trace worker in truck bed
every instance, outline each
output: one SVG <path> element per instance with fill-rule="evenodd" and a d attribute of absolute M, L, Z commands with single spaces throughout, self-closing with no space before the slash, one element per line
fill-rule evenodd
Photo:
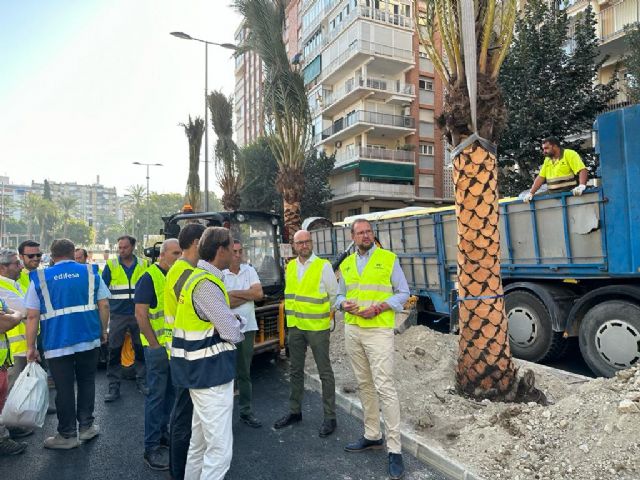
<path fill-rule="evenodd" d="M 553 137 L 548 137 L 543 140 L 542 147 L 545 158 L 542 167 L 529 192 L 525 194 L 522 198 L 525 203 L 530 202 L 533 197 L 543 184 L 547 182 L 548 190 L 551 193 L 567 191 L 571 190 L 574 196 L 580 196 L 585 189 L 588 178 L 588 172 L 582 160 L 577 152 L 573 150 L 561 147 L 557 138 Z"/>

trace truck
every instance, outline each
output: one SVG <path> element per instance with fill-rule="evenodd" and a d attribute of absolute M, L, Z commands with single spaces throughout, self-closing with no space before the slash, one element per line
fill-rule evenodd
<path fill-rule="evenodd" d="M 224 211 L 222 212 L 180 213 L 162 217 L 164 225 L 160 233 L 161 238 L 177 238 L 182 227 L 188 223 L 200 223 L 207 227 L 218 226 L 227 228 L 231 231 L 232 237 L 242 242 L 246 261 L 256 269 L 264 291 L 264 299 L 256 304 L 255 312 L 259 329 L 255 336 L 254 354 L 269 352 L 277 354 L 284 348 L 285 340 L 284 315 L 282 309 L 284 294 L 284 277 L 280 251 L 282 240 L 283 225 L 280 217 L 272 213 L 256 211 Z M 154 261 L 159 252 L 157 242 L 154 247 L 146 248 L 144 253 Z"/>
<path fill-rule="evenodd" d="M 640 358 L 640 202 L 638 198 L 640 176 L 640 104 L 600 114 L 594 124 L 594 143 L 599 159 L 597 186 L 588 188 L 582 196 L 574 196 L 569 192 L 538 195 L 528 204 L 516 198 L 500 199 L 501 268 L 510 343 L 514 356 L 536 362 L 549 361 L 564 354 L 568 337 L 578 337 L 581 355 L 596 375 L 610 376 L 637 363 Z M 396 253 L 413 294 L 419 297 L 419 311 L 450 319 L 451 331 L 457 328 L 456 258 L 457 242 L 455 209 L 451 207 L 406 210 L 379 215 L 370 220 L 380 245 Z M 311 229 L 317 255 L 332 260 L 339 258 L 351 245 L 350 224 L 344 222 Z"/>

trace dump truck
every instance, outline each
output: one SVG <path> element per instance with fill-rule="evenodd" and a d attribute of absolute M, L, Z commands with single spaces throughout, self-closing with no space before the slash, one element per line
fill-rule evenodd
<path fill-rule="evenodd" d="M 536 195 L 529 205 L 514 197 L 500 200 L 501 269 L 509 328 L 510 345 L 515 356 L 535 362 L 548 361 L 565 354 L 568 337 L 578 337 L 581 355 L 596 375 L 610 376 L 637 363 L 640 358 L 640 191 L 637 183 L 640 179 L 640 104 L 598 115 L 594 125 L 593 136 L 599 160 L 596 185 L 587 189 L 582 196 L 574 196 L 569 192 Z M 371 221 L 376 235 L 381 245 L 397 254 L 413 294 L 419 296 L 419 311 L 450 319 L 451 331 L 457 329 L 457 240 L 455 211 L 453 206 L 377 214 Z M 312 229 L 315 251 L 322 257 L 335 261 L 351 244 L 350 224 L 344 222 L 328 226 L 315 222 L 320 227 Z"/>

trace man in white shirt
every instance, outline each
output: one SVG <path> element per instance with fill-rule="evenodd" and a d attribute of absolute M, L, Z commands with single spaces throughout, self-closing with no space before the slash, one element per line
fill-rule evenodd
<path fill-rule="evenodd" d="M 250 373 L 250 369 L 253 353 L 255 334 L 258 329 L 255 313 L 255 306 L 254 302 L 263 299 L 263 290 L 257 273 L 253 267 L 243 262 L 243 248 L 240 240 L 233 240 L 233 255 L 230 268 L 223 271 L 223 281 L 228 292 L 231 307 L 233 312 L 245 319 L 247 323 L 243 330 L 244 340 L 236 344 L 237 350 L 237 371 L 236 378 L 239 395 L 239 412 L 240 420 L 253 428 L 258 428 L 263 425 L 254 415 L 251 408 L 252 388 Z"/>

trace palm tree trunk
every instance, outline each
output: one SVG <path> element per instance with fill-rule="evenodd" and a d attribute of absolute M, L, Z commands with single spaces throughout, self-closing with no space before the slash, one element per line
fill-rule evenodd
<path fill-rule="evenodd" d="M 301 223 L 301 213 L 300 202 L 299 200 L 290 202 L 283 198 L 284 216 L 284 228 L 287 233 L 290 244 L 293 242 L 293 238 L 296 232 L 300 229 Z"/>
<path fill-rule="evenodd" d="M 500 240 L 496 158 L 476 142 L 454 159 L 454 176 L 458 242 L 458 282 L 460 335 L 459 340 L 459 355 L 456 376 L 458 387 L 464 393 L 476 397 L 481 396 L 498 399 L 513 393 L 516 382 L 516 369 L 512 361 L 507 331 L 508 322 L 505 314 L 503 292 L 500 274 Z"/>

